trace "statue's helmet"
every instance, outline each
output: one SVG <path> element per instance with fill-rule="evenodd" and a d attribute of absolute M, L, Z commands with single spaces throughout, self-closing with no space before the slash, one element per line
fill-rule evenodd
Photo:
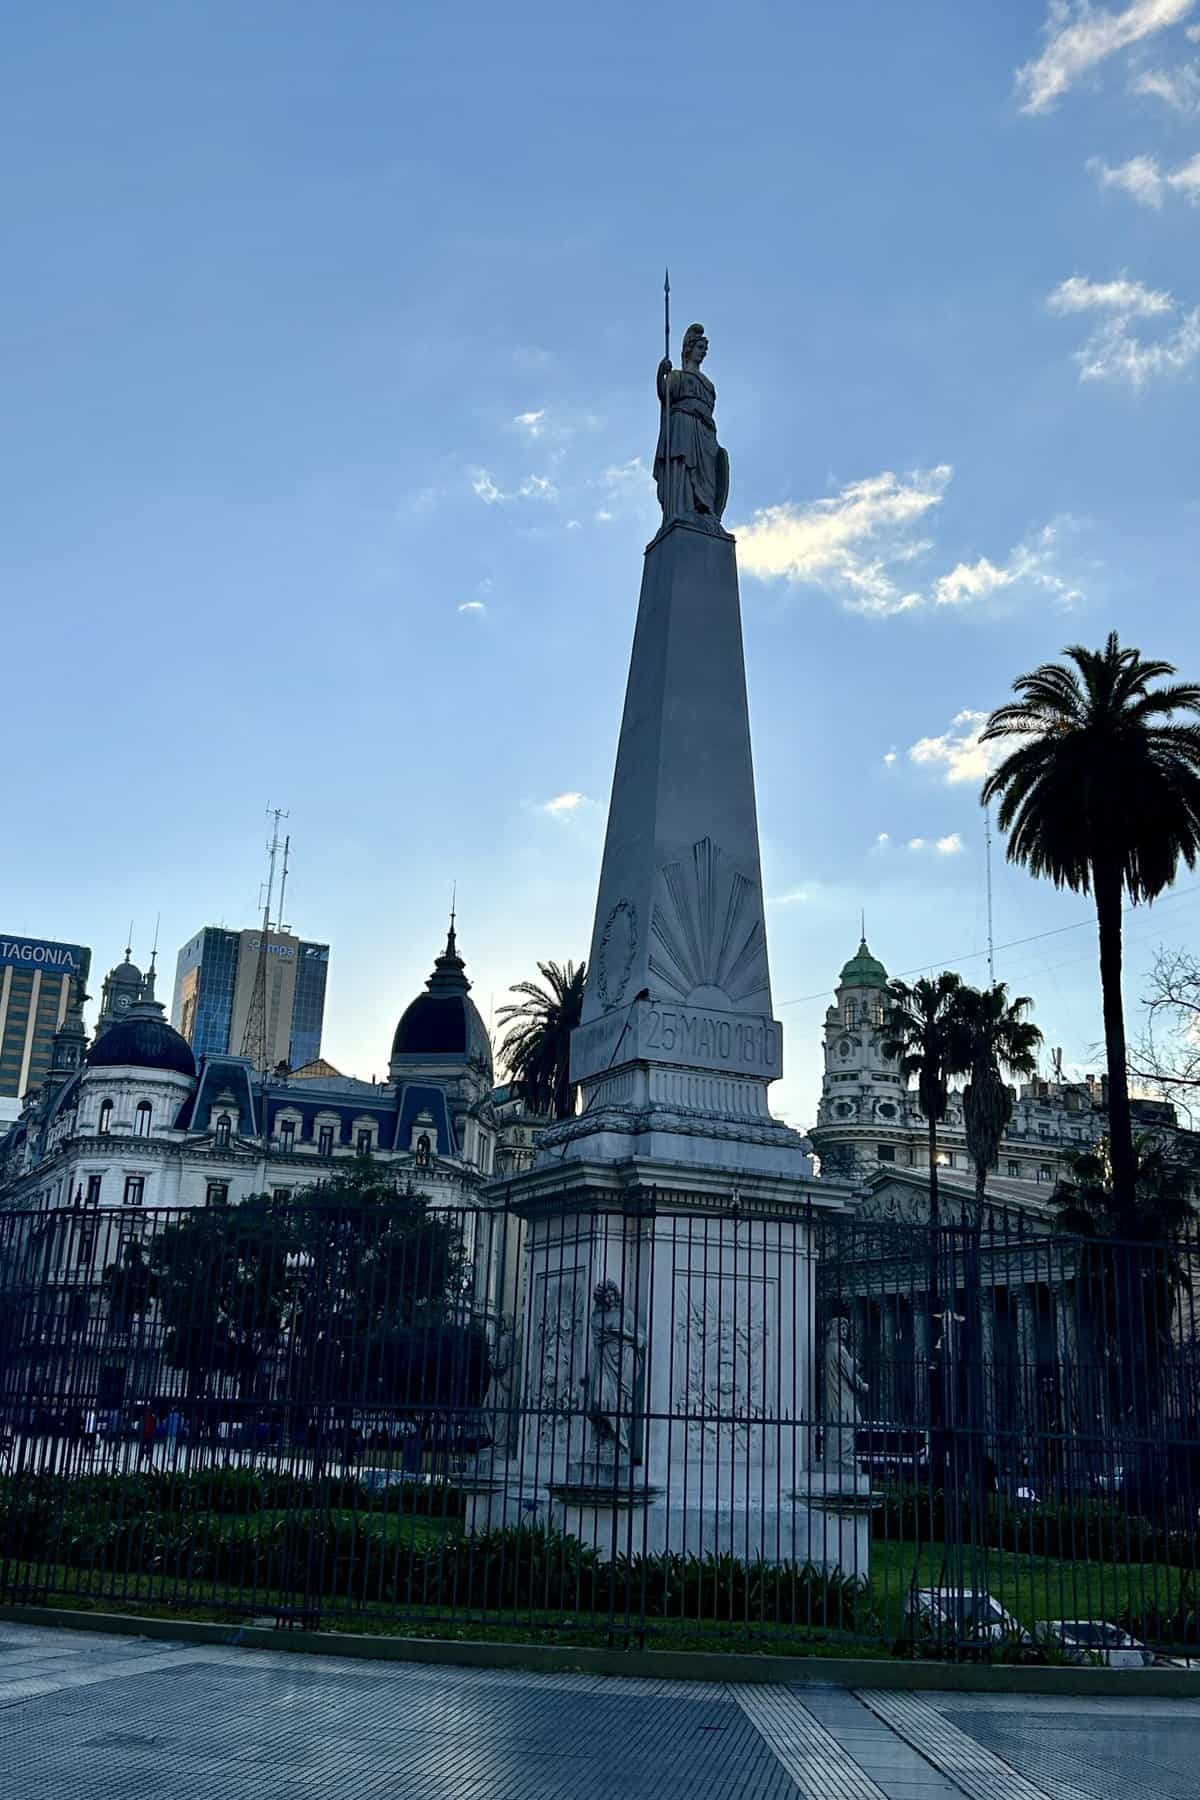
<path fill-rule="evenodd" d="M 683 340 L 683 354 L 686 358 L 690 348 L 698 341 L 706 337 L 705 329 L 702 324 L 693 323 L 686 330 Z"/>

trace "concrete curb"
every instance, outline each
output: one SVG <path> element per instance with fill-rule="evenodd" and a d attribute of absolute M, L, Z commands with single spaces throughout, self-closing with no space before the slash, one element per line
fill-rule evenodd
<path fill-rule="evenodd" d="M 717 1683 L 809 1685 L 913 1691 L 948 1691 L 1049 1697 L 1200 1698 L 1200 1668 L 1120 1670 L 1068 1666 L 1039 1668 L 945 1664 L 919 1661 L 749 1655 L 717 1651 L 684 1652 L 497 1643 L 293 1630 L 182 1619 L 163 1619 L 36 1606 L 0 1605 L 0 1622 L 251 1649 L 280 1650 L 303 1654 L 449 1666 L 596 1674 Z"/>

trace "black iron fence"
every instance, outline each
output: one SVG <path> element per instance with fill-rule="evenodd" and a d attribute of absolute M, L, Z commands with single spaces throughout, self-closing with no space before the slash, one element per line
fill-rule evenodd
<path fill-rule="evenodd" d="M 682 1645 L 702 1640 L 817 1651 L 867 1643 L 912 1653 L 1105 1662 L 1200 1655 L 1200 1351 L 1197 1238 L 1126 1244 L 1064 1236 L 1023 1215 L 987 1214 L 935 1229 L 897 1217 L 831 1217 L 812 1207 L 770 1214 L 717 1198 L 641 1191 L 630 1199 L 524 1218 L 505 1207 L 448 1212 L 409 1194 L 377 1203 L 0 1213 L 0 1597 L 208 1615 Z"/>

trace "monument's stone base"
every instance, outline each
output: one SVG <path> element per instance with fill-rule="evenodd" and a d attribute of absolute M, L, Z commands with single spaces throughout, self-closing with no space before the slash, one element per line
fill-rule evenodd
<path fill-rule="evenodd" d="M 860 1581 L 869 1577 L 871 1512 L 881 1503 L 865 1479 L 814 1468 L 799 1475 L 794 1491 L 764 1504 L 751 1504 L 746 1496 L 708 1499 L 698 1491 L 688 1497 L 647 1484 L 636 1470 L 632 1478 L 603 1484 L 587 1481 L 585 1470 L 574 1469 L 562 1481 L 530 1482 L 516 1466 L 505 1479 L 498 1470 L 468 1489 L 466 1528 L 473 1535 L 506 1528 L 542 1526 L 575 1539 L 606 1557 L 671 1554 L 701 1558 L 729 1557 L 746 1564 L 811 1566 Z"/>

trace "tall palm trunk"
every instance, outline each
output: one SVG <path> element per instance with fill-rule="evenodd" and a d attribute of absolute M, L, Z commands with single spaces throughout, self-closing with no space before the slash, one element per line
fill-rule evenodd
<path fill-rule="evenodd" d="M 929 1269 L 928 1273 L 929 1327 L 931 1345 L 941 1344 L 942 1348 L 932 1347 L 927 1370 L 930 1435 L 930 1469 L 933 1489 L 943 1489 L 945 1485 L 947 1448 L 945 1431 L 944 1356 L 944 1330 L 939 1330 L 942 1306 L 940 1272 L 940 1206 L 937 1155 L 937 1119 L 932 1104 L 927 1113 L 930 1183 Z"/>
<path fill-rule="evenodd" d="M 1107 862 L 1094 864 L 1093 879 L 1099 935 L 1099 956 L 1108 1079 L 1107 1109 L 1114 1191 L 1123 1202 L 1133 1203 L 1137 1167 L 1134 1149 L 1128 1086 L 1122 987 L 1122 876 L 1120 866 Z"/>

